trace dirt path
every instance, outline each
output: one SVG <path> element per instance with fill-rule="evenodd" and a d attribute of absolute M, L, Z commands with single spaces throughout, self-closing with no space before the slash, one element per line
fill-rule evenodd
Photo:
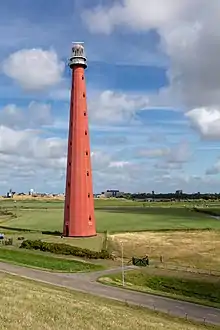
<path fill-rule="evenodd" d="M 112 270 L 101 271 L 93 273 L 75 274 L 53 273 L 19 266 L 0 262 L 0 271 L 16 275 L 54 285 L 63 287 L 107 298 L 129 303 L 129 304 L 136 305 L 167 313 L 174 316 L 182 317 L 198 321 L 220 325 L 220 309 L 213 308 L 167 298 L 156 296 L 149 294 L 136 292 L 114 287 L 104 285 L 96 282 L 97 278 L 103 275 L 120 271 L 120 268 L 110 269 Z M 125 268 L 130 269 L 134 268 L 133 266 Z"/>

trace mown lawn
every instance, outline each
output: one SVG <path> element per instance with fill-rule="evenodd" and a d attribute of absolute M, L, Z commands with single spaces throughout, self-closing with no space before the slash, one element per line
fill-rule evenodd
<path fill-rule="evenodd" d="M 46 255 L 42 255 L 38 253 L 30 251 L 19 250 L 15 250 L 1 247 L 0 250 L 0 261 L 4 261 L 25 266 L 39 268 L 56 271 L 71 272 L 82 272 L 93 271 L 103 269 L 102 265 L 96 265 L 91 263 L 83 262 L 76 260 L 69 260 L 65 258 L 58 258 L 51 256 Z"/>
<path fill-rule="evenodd" d="M 0 284 L 0 329 L 11 330 L 22 330 L 26 329 L 39 330 L 79 330 L 100 330 L 104 329 L 113 330 L 132 330 L 136 329 L 141 330 L 196 330 L 215 329 L 215 327 L 196 324 L 170 317 L 166 315 L 151 312 L 146 309 L 126 306 L 121 303 L 88 295 L 82 293 L 70 291 L 22 279 L 2 274 Z"/>
<path fill-rule="evenodd" d="M 185 208 L 163 207 L 141 207 L 131 206 L 125 207 L 109 206 L 107 207 L 103 207 L 96 210 L 97 231 L 101 233 L 105 231 L 113 232 L 128 232 L 154 230 L 193 229 L 205 229 L 209 228 L 216 229 L 220 229 L 220 221 L 210 217 L 204 214 L 191 211 Z M 63 209 L 51 207 L 51 205 L 56 203 L 52 201 L 52 204 L 46 203 L 43 205 L 50 205 L 50 207 L 42 206 L 38 208 L 25 208 L 21 206 L 13 209 L 13 212 L 16 214 L 17 218 L 2 219 L 1 224 L 3 226 L 26 229 L 44 231 L 62 231 L 63 221 Z M 28 205 L 27 201 L 24 205 Z"/>

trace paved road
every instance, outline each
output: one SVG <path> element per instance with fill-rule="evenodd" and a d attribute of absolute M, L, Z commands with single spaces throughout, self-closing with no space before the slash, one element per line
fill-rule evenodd
<path fill-rule="evenodd" d="M 91 273 L 83 274 L 75 274 L 53 273 L 19 266 L 0 262 L 0 272 L 4 272 L 51 284 L 87 293 L 93 294 L 97 296 L 108 298 L 129 303 L 130 304 L 145 307 L 167 313 L 167 311 L 171 315 L 185 318 L 187 314 L 188 319 L 204 322 L 204 318 L 207 323 L 220 325 L 220 309 L 213 308 L 175 300 L 144 293 L 136 292 L 109 286 L 96 282 L 98 277 L 119 271 L 119 268 Z M 133 266 L 125 268 L 130 269 L 134 268 Z"/>

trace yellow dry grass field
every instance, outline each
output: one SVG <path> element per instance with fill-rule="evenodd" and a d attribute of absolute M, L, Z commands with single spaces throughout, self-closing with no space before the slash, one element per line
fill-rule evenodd
<path fill-rule="evenodd" d="M 185 321 L 154 313 L 143 309 L 126 306 L 120 303 L 58 288 L 19 278 L 1 274 L 0 289 L 1 298 L 0 303 L 0 329 L 11 330 L 22 330 L 26 329 L 37 330 L 79 330 L 97 330 L 106 329 L 119 330 L 123 329 L 154 330 L 162 329 L 167 330 L 191 330 L 208 329 L 202 325 L 196 325 Z"/>
<path fill-rule="evenodd" d="M 130 258 L 133 256 L 142 257 L 147 254 L 151 259 L 158 261 L 160 260 L 160 256 L 163 256 L 164 265 L 175 265 L 203 269 L 220 271 L 220 232 L 216 231 L 201 231 L 187 232 L 178 231 L 174 232 L 160 232 L 124 233 L 112 235 L 110 237 L 110 244 L 119 256 L 121 251 L 120 243 L 123 242 L 125 258 Z"/>

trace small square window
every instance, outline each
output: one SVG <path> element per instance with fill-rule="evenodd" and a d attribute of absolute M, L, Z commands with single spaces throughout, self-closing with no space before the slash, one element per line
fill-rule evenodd
<path fill-rule="evenodd" d="M 86 112 L 84 112 L 84 116 L 86 116 Z"/>
<path fill-rule="evenodd" d="M 86 151 L 86 156 L 88 156 L 88 151 Z"/>
<path fill-rule="evenodd" d="M 92 219 L 90 215 L 89 217 L 89 221 L 93 220 Z"/>
<path fill-rule="evenodd" d="M 85 133 L 86 136 L 88 134 L 86 130 Z"/>
<path fill-rule="evenodd" d="M 90 193 L 88 193 L 88 198 L 90 198 Z"/>
<path fill-rule="evenodd" d="M 85 93 L 83 93 L 83 97 L 85 98 Z"/>
<path fill-rule="evenodd" d="M 84 76 L 82 76 L 82 80 L 84 80 Z"/>
<path fill-rule="evenodd" d="M 87 176 L 89 176 L 89 172 L 87 170 Z"/>

